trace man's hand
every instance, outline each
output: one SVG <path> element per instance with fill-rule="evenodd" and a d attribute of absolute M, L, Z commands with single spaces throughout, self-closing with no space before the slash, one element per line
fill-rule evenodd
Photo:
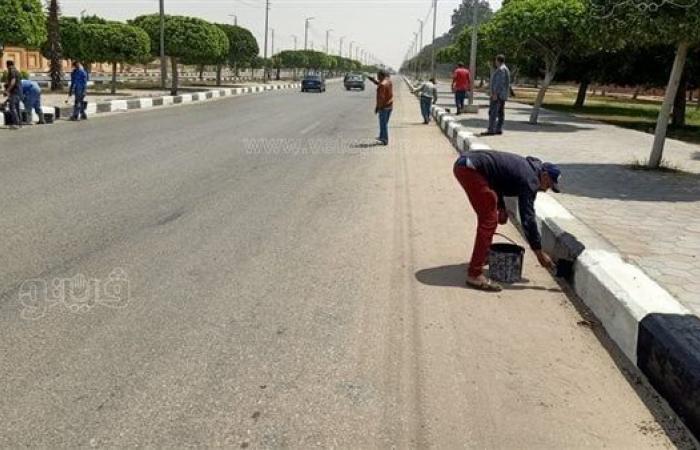
<path fill-rule="evenodd" d="M 498 222 L 500 225 L 504 225 L 508 223 L 508 215 L 506 210 L 504 209 L 499 209 L 498 212 Z"/>
<path fill-rule="evenodd" d="M 546 253 L 541 250 L 539 250 L 535 252 L 540 265 L 551 271 L 555 270 L 555 265 L 551 258 Z"/>

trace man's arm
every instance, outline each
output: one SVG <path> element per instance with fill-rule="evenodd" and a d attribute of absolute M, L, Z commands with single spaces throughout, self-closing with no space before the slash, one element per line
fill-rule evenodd
<path fill-rule="evenodd" d="M 527 193 L 519 196 L 518 200 L 519 206 L 519 213 L 522 227 L 524 231 L 527 240 L 531 248 L 536 255 L 539 263 L 544 267 L 550 270 L 554 270 L 555 266 L 550 257 L 542 250 L 541 237 L 537 224 L 536 219 L 534 204 L 536 197 L 536 193 Z"/>

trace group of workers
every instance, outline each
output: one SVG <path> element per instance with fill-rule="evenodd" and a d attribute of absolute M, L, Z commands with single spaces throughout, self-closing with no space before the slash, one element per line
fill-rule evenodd
<path fill-rule="evenodd" d="M 454 176 L 465 192 L 477 218 L 477 230 L 466 278 L 466 286 L 482 291 L 497 292 L 503 288 L 485 275 L 484 270 L 498 225 L 505 225 L 508 221 L 508 214 L 506 210 L 505 197 L 517 197 L 520 220 L 526 238 L 539 263 L 551 271 L 556 267 L 552 259 L 543 249 L 535 212 L 535 202 L 538 192 L 559 192 L 559 184 L 562 175 L 559 166 L 530 156 L 526 157 L 502 151 L 469 151 L 459 157 L 453 167 Z M 501 54 L 495 58 L 489 90 L 489 128 L 483 135 L 501 135 L 503 129 L 505 103 L 510 93 L 510 73 Z M 380 142 L 385 146 L 388 142 L 388 118 L 393 107 L 392 86 L 388 72 L 380 71 L 376 80 L 369 78 L 378 86 L 375 112 L 379 114 L 380 132 Z M 458 114 L 464 113 L 464 103 L 473 81 L 470 72 L 460 63 L 453 74 L 452 89 Z M 430 122 L 431 107 L 438 99 L 436 80 L 432 78 L 411 91 L 419 94 L 421 110 L 425 125 Z"/>
<path fill-rule="evenodd" d="M 45 124 L 46 122 L 42 106 L 42 89 L 36 81 L 24 79 L 13 61 L 9 60 L 6 64 L 7 72 L 3 95 L 8 98 L 4 104 L 7 109 L 8 125 L 10 129 L 18 129 L 24 124 L 31 124 L 34 112 L 38 117 L 38 124 Z M 74 97 L 74 104 L 73 113 L 70 120 L 87 120 L 85 99 L 89 77 L 82 65 L 76 61 L 73 65 L 69 95 Z M 22 105 L 27 117 L 22 121 Z"/>

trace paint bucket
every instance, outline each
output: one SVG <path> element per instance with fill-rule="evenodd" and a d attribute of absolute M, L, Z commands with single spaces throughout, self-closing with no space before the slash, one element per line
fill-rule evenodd
<path fill-rule="evenodd" d="M 503 283 L 510 284 L 522 281 L 522 274 L 525 249 L 506 236 L 498 234 L 496 234 L 510 241 L 510 243 L 495 243 L 490 247 L 489 262 L 489 276 L 492 280 Z"/>

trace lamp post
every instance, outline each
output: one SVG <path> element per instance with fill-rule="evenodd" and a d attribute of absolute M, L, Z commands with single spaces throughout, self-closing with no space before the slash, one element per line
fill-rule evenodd
<path fill-rule="evenodd" d="M 233 14 L 229 14 L 228 16 L 233 18 L 234 21 L 234 25 L 237 26 L 237 15 Z"/>
<path fill-rule="evenodd" d="M 330 34 L 330 33 L 335 30 L 332 29 L 328 29 L 326 32 L 326 54 L 330 54 L 329 44 Z"/>
<path fill-rule="evenodd" d="M 418 70 L 418 77 L 419 79 L 422 74 L 422 65 L 420 59 L 420 54 L 423 48 L 423 40 L 424 20 L 422 19 L 418 19 L 418 20 L 420 24 L 420 41 L 419 45 L 418 56 L 419 56 L 417 61 L 418 67 L 417 72 Z"/>
<path fill-rule="evenodd" d="M 474 81 L 476 78 L 477 50 L 478 28 L 478 9 L 479 4 L 477 0 L 474 5 L 472 25 L 471 45 L 470 62 L 470 74 L 471 80 L 470 87 L 469 100 L 468 105 L 474 105 Z"/>
<path fill-rule="evenodd" d="M 268 43 L 269 21 L 269 11 L 270 9 L 269 0 L 266 0 L 265 13 L 265 25 L 264 48 L 264 57 L 263 62 L 264 66 L 263 77 L 264 78 L 263 83 L 267 83 L 268 73 L 268 65 L 267 61 L 268 55 Z"/>
<path fill-rule="evenodd" d="M 435 67 L 436 63 L 436 59 L 435 42 L 436 38 L 437 16 L 437 0 L 433 0 L 433 30 L 432 34 L 431 57 L 431 75 L 434 79 L 436 76 L 436 72 Z"/>
<path fill-rule="evenodd" d="M 307 50 L 308 48 L 308 40 L 309 22 L 312 20 L 314 20 L 314 17 L 309 17 L 305 19 L 305 26 L 304 45 L 304 50 Z"/>
<path fill-rule="evenodd" d="M 161 89 L 165 89 L 167 81 L 167 66 L 165 52 L 165 13 L 164 0 L 160 0 L 160 54 L 161 76 Z"/>

